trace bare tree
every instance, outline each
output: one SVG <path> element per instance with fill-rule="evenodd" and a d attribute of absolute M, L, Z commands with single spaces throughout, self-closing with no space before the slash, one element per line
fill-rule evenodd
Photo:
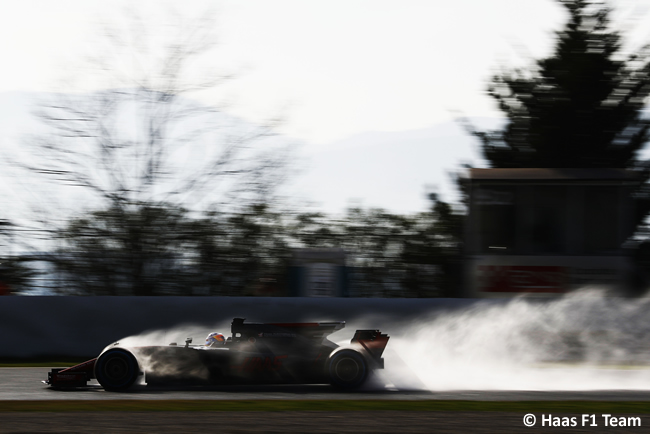
<path fill-rule="evenodd" d="M 218 88 L 235 75 L 221 72 L 215 64 L 215 13 L 208 12 L 188 18 L 177 11 L 153 11 L 145 16 L 131 9 L 126 26 L 106 26 L 102 36 L 103 45 L 97 45 L 73 85 L 93 89 L 78 93 L 67 91 L 53 94 L 38 108 L 36 115 L 45 126 L 44 132 L 29 137 L 24 158 L 16 158 L 12 164 L 45 177 L 59 187 L 72 187 L 82 191 L 86 202 L 78 204 L 86 215 L 61 225 L 42 213 L 36 218 L 61 242 L 52 264 L 77 279 L 91 274 L 107 281 L 75 285 L 79 293 L 98 292 L 79 288 L 100 288 L 99 293 L 111 293 L 116 287 L 108 270 L 121 270 L 121 279 L 131 281 L 120 286 L 135 294 L 154 295 L 159 282 L 152 280 L 150 269 L 160 269 L 171 260 L 181 261 L 186 252 L 163 244 L 173 239 L 176 246 L 191 245 L 177 240 L 202 237 L 200 233 L 172 237 L 159 235 L 176 227 L 169 219 L 181 208 L 183 220 L 198 215 L 200 211 L 243 208 L 246 203 L 268 202 L 284 176 L 288 151 L 273 135 L 274 120 L 261 125 L 251 125 L 225 113 L 218 107 L 197 101 L 200 92 Z"/>
<path fill-rule="evenodd" d="M 78 94 L 68 92 L 55 94 L 37 110 L 36 115 L 47 127 L 44 134 L 30 137 L 29 161 L 20 161 L 21 166 L 61 184 L 84 188 L 103 201 L 105 206 L 136 206 L 152 203 L 173 203 L 196 209 L 198 201 L 206 205 L 234 194 L 240 199 L 243 194 L 270 194 L 269 188 L 277 184 L 287 153 L 272 145 L 273 121 L 262 125 L 251 125 L 226 114 L 217 107 L 197 102 L 195 98 L 201 91 L 217 88 L 234 75 L 219 72 L 213 61 L 215 52 L 215 14 L 208 13 L 189 19 L 174 11 L 144 18 L 135 11 L 130 11 L 128 24 L 122 28 L 106 26 L 103 35 L 104 46 L 97 46 L 97 53 L 88 59 L 83 74 L 102 90 Z M 256 146 L 264 142 L 263 152 Z"/>

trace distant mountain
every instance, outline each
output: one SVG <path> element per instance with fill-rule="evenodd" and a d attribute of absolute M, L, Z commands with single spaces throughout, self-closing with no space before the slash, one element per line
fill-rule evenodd
<path fill-rule="evenodd" d="M 40 94 L 36 93 L 22 92 L 0 92 L 0 151 L 4 145 L 15 145 L 22 135 L 30 132 L 37 127 L 37 122 L 31 113 Z"/>
<path fill-rule="evenodd" d="M 309 156 L 304 172 L 298 176 L 295 185 L 301 195 L 313 201 L 316 208 L 329 212 L 341 212 L 352 203 L 370 207 L 379 207 L 398 212 L 414 212 L 426 210 L 429 204 L 425 194 L 435 190 L 446 200 L 457 200 L 458 196 L 450 176 L 451 172 L 458 171 L 463 163 L 469 163 L 476 167 L 485 167 L 479 152 L 479 142 L 464 130 L 460 124 L 453 121 L 422 129 L 392 132 L 368 132 L 357 134 L 311 151 L 305 149 L 305 154 Z M 497 119 L 481 118 L 471 120 L 479 128 L 496 128 L 503 122 Z"/>

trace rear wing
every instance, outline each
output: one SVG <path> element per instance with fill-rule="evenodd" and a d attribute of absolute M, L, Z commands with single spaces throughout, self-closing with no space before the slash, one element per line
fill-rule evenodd
<path fill-rule="evenodd" d="M 251 338 L 292 338 L 299 337 L 322 340 L 329 335 L 345 327 L 345 321 L 331 322 L 289 323 L 245 323 L 245 319 L 241 318 L 234 318 L 231 327 L 233 341 L 247 340 Z"/>
<path fill-rule="evenodd" d="M 351 344 L 360 344 L 380 365 L 383 369 L 383 360 L 381 357 L 384 351 L 390 337 L 386 334 L 382 334 L 379 330 L 356 330 L 355 334 L 351 340 Z"/>

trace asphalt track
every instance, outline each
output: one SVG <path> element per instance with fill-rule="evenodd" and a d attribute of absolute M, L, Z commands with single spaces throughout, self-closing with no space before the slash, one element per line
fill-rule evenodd
<path fill-rule="evenodd" d="M 91 382 L 88 387 L 71 390 L 55 390 L 40 382 L 47 377 L 48 368 L 0 368 L 0 400 L 134 400 L 173 400 L 177 399 L 208 400 L 271 400 L 276 399 L 295 400 L 299 399 L 322 400 L 459 400 L 486 401 L 528 401 L 583 400 L 606 401 L 650 401 L 650 390 L 593 390 L 587 391 L 475 390 L 431 391 L 420 389 L 401 389 L 391 384 L 387 384 L 377 381 L 357 391 L 343 393 L 329 385 L 290 385 L 202 387 L 164 387 L 136 386 L 129 391 L 120 393 L 104 391 L 95 381 Z"/>

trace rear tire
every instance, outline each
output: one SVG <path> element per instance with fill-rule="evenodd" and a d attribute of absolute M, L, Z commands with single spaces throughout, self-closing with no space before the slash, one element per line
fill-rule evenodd
<path fill-rule="evenodd" d="M 131 352 L 121 349 L 111 349 L 102 354 L 99 358 L 95 366 L 95 376 L 104 389 L 110 391 L 124 391 L 133 385 L 140 373 L 139 365 L 135 357 Z"/>
<path fill-rule="evenodd" d="M 364 383 L 368 376 L 368 367 L 365 358 L 360 354 L 353 350 L 343 350 L 334 354 L 331 358 L 328 364 L 328 371 L 330 382 L 333 386 L 339 387 L 345 389 L 351 389 L 359 387 Z"/>

